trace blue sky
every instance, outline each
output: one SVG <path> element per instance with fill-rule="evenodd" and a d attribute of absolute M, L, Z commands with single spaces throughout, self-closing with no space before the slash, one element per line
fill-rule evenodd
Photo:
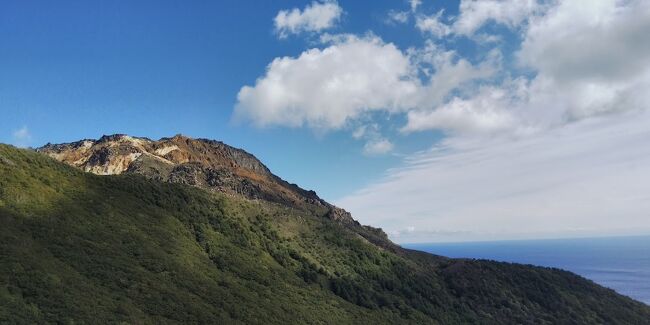
<path fill-rule="evenodd" d="M 650 5 L 644 1 L 596 0 L 587 8 L 576 2 L 559 0 L 363 1 L 0 1 L 0 141 L 26 147 L 119 133 L 156 138 L 178 134 L 217 139 L 255 154 L 277 174 L 349 209 L 361 222 L 383 227 L 393 239 L 401 242 L 559 237 L 650 233 L 647 215 L 650 154 L 643 145 L 649 138 L 650 41 Z"/>
<path fill-rule="evenodd" d="M 99 137 L 103 134 L 124 133 L 157 139 L 178 133 L 221 140 L 254 153 L 279 175 L 308 188 L 315 188 L 326 198 L 335 199 L 366 183 L 401 160 L 395 156 L 368 157 L 361 154 L 363 142 L 356 141 L 343 132 L 316 133 L 308 128 L 289 129 L 276 127 L 255 128 L 243 123 L 232 123 L 232 115 L 238 92 L 243 85 L 252 84 L 274 57 L 295 56 L 314 42 L 314 36 L 296 36 L 280 40 L 274 30 L 273 19 L 282 8 L 304 7 L 305 1 L 193 1 L 191 5 L 176 1 L 3 1 L 0 5 L 0 106 L 0 141 L 32 146 Z M 409 5 L 393 1 L 377 1 L 370 9 L 360 2 L 350 1 L 339 4 L 345 7 L 345 13 L 333 31 L 364 33 L 369 31 L 385 33 L 401 44 L 422 43 L 422 36 L 411 31 L 403 33 L 405 26 L 385 25 L 386 11 Z M 399 152 L 404 154 L 426 148 L 435 134 L 418 134 L 400 140 Z M 29 132 L 29 140 L 15 140 L 12 134 L 26 127 Z"/>

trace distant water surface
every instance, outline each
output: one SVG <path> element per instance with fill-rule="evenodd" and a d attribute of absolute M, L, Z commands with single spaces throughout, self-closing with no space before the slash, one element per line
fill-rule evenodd
<path fill-rule="evenodd" d="M 414 244 L 406 244 L 402 246 L 435 254 L 451 257 L 476 258 L 560 268 L 576 273 L 597 283 L 650 305 L 650 236 L 636 236 L 634 237 L 619 237 L 568 239 L 503 241 L 483 242 L 448 243 Z"/>

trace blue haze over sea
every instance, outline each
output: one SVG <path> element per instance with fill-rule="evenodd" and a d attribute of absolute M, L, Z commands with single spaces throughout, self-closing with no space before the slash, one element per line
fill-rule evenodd
<path fill-rule="evenodd" d="M 650 305 L 650 236 L 588 238 L 572 239 L 524 240 L 482 242 L 407 244 L 401 246 L 449 257 L 485 259 L 560 268 L 573 272 L 620 293 Z"/>

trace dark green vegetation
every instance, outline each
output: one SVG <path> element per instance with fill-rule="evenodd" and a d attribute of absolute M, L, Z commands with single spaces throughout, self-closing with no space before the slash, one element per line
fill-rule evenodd
<path fill-rule="evenodd" d="M 378 235 L 369 228 L 344 226 L 322 215 L 327 212 L 321 207 L 292 207 L 234 197 L 182 185 L 150 181 L 138 175 L 98 176 L 82 172 L 37 153 L 0 145 L 0 323 L 16 324 L 47 323 L 78 324 L 116 323 L 144 324 L 187 323 L 227 324 L 236 323 L 267 324 L 424 323 L 616 324 L 648 324 L 650 308 L 571 273 L 553 269 L 485 261 L 455 260 L 402 249 L 388 244 L 381 248 L 373 243 Z"/>

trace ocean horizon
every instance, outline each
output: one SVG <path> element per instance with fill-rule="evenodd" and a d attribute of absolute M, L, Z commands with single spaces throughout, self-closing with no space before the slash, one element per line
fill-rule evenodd
<path fill-rule="evenodd" d="M 650 235 L 644 236 L 586 238 L 552 239 L 487 241 L 473 242 L 434 243 L 402 244 L 403 247 L 455 258 L 466 258 L 483 259 L 558 268 L 573 272 L 619 293 L 650 305 Z"/>

